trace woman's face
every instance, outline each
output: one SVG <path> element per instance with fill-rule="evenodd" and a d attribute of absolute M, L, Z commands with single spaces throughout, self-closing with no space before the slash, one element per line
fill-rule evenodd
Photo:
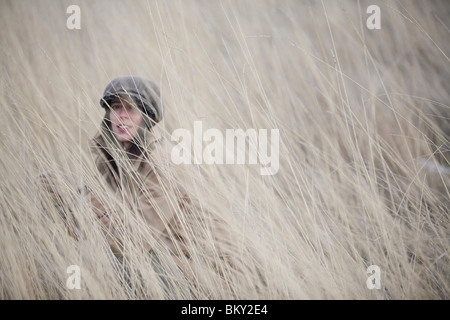
<path fill-rule="evenodd" d="M 114 98 L 110 104 L 111 110 L 110 114 L 111 126 L 113 132 L 118 140 L 124 144 L 125 150 L 131 145 L 131 141 L 136 137 L 138 132 L 138 128 L 142 125 L 143 116 L 142 115 L 142 108 L 138 106 L 134 103 L 117 97 L 118 98 Z"/>

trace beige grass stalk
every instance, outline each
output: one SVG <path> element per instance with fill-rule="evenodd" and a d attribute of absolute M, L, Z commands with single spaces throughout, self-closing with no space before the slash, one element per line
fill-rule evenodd
<path fill-rule="evenodd" d="M 78 1 L 81 11 L 81 30 L 66 29 L 66 1 L 1 1 L 0 5 L 0 112 L 0 299 L 427 299 L 448 299 L 449 295 L 449 115 L 449 84 L 448 4 L 444 1 L 355 1 L 207 1 Z M 153 244 L 172 283 L 174 296 L 166 296 L 142 243 L 150 237 L 131 209 L 110 194 L 95 169 L 87 143 L 99 129 L 103 113 L 98 103 L 104 87 L 113 77 L 132 74 L 147 76 L 160 84 L 167 114 L 161 126 L 167 137 L 178 127 L 193 131 L 194 121 L 202 121 L 203 129 L 280 129 L 280 169 L 275 176 L 260 176 L 259 165 L 197 165 L 201 178 L 192 180 L 189 189 L 202 203 L 202 218 L 211 209 L 225 220 L 237 246 L 231 257 L 256 264 L 259 274 L 239 273 L 217 255 L 213 234 L 205 221 L 183 221 L 186 230 L 201 229 L 186 241 L 200 270 L 192 280 L 172 270 L 167 250 L 158 241 Z M 128 282 L 122 279 L 92 211 L 78 190 L 86 184 L 118 209 L 113 213 L 125 241 L 126 261 L 131 272 Z M 41 188 L 38 177 L 42 172 L 53 172 L 59 181 L 63 212 L 75 215 L 82 237 L 78 242 L 70 236 L 48 194 Z M 381 30 L 366 29 L 366 7 L 372 4 L 381 6 Z M 366 287 L 368 265 L 381 267 L 381 290 L 371 290 Z M 70 290 L 66 285 L 69 265 L 81 267 L 81 289 Z M 174 185 L 165 186 L 169 196 Z M 183 211 L 174 204 L 174 209 L 181 215 Z"/>

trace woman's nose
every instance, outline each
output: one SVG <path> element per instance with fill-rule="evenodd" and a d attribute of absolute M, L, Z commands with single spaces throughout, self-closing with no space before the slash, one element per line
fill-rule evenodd
<path fill-rule="evenodd" d="M 122 117 L 126 117 L 128 116 L 128 112 L 127 112 L 126 108 L 121 108 L 119 112 L 119 116 Z"/>

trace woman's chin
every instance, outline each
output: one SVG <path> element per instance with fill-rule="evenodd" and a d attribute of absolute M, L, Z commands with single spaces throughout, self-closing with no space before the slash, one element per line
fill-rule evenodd
<path fill-rule="evenodd" d="M 115 133 L 115 135 L 118 141 L 122 143 L 130 142 L 132 140 L 132 136 L 128 134 L 124 133 Z"/>

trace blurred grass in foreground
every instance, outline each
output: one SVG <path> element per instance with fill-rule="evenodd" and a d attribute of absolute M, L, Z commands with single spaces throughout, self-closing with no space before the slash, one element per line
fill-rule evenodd
<path fill-rule="evenodd" d="M 101 192 L 105 188 L 95 172 L 87 144 L 99 128 L 103 113 L 98 103 L 105 85 L 114 77 L 133 74 L 145 76 L 160 84 L 167 111 L 163 125 L 168 137 L 177 127 L 192 130 L 194 121 L 200 120 L 205 128 L 280 129 L 280 169 L 275 176 L 259 176 L 259 165 L 199 165 L 210 194 L 197 196 L 210 202 L 237 233 L 236 244 L 247 249 L 261 273 L 257 280 L 250 274 L 238 279 L 213 273 L 212 263 L 206 263 L 198 282 L 204 284 L 201 290 L 176 277 L 178 299 L 204 298 L 211 299 L 449 299 L 449 100 L 449 6 L 446 1 L 129 1 L 0 1 L 1 75 L 0 80 L 0 198 L 0 299 L 115 299 L 166 298 L 138 246 L 129 246 L 128 260 L 135 273 L 131 291 L 124 288 L 110 262 L 111 257 L 98 226 L 76 188 L 86 182 Z M 87 238 L 78 242 L 69 236 L 52 204 L 36 182 L 40 172 L 53 171 L 64 181 L 64 176 L 74 176 L 77 182 L 64 184 L 64 197 L 74 204 L 71 209 Z M 66 8 L 73 3 L 81 7 L 81 30 L 66 29 Z M 381 9 L 381 30 L 366 29 L 366 7 L 376 3 Z M 81 290 L 69 290 L 66 285 L 68 265 L 81 266 Z M 366 285 L 368 265 L 380 266 L 382 289 L 370 291 Z M 214 255 L 198 246 L 193 255 L 214 261 Z M 215 262 L 227 273 L 229 267 L 220 260 Z M 164 257 L 164 248 L 154 248 Z M 140 283 L 137 273 L 147 280 Z"/>

